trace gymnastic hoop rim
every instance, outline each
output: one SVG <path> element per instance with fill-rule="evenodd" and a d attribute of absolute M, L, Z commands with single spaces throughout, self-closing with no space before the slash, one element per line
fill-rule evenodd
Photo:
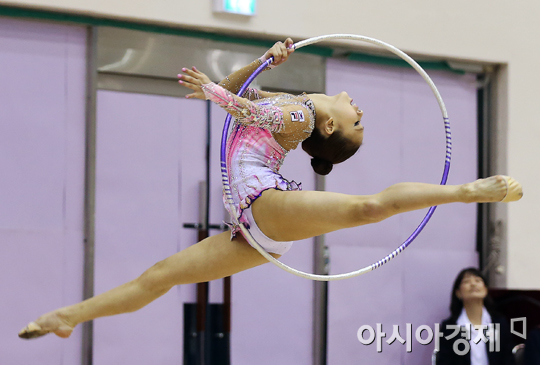
<path fill-rule="evenodd" d="M 310 274 L 293 268 L 274 258 L 255 240 L 247 228 L 238 221 L 236 208 L 233 201 L 228 177 L 228 169 L 226 163 L 226 147 L 230 123 L 232 116 L 228 114 L 224 123 L 221 144 L 221 166 L 223 190 L 226 202 L 229 206 L 233 223 L 239 226 L 244 237 L 258 252 L 275 265 L 284 270 L 295 275 L 312 280 L 323 281 L 329 281 L 340 280 L 355 277 L 371 271 L 385 264 L 394 258 L 412 243 L 429 221 L 435 211 L 436 206 L 430 208 L 418 226 L 408 238 L 396 249 L 382 259 L 359 270 L 341 274 L 327 275 Z M 443 119 L 446 137 L 446 155 L 442 177 L 440 185 L 445 185 L 448 177 L 451 159 L 452 146 L 450 124 L 446 108 L 443 100 L 433 81 L 418 63 L 404 52 L 389 44 L 374 38 L 359 35 L 347 34 L 331 34 L 311 38 L 298 42 L 292 46 L 296 49 L 326 40 L 339 39 L 346 39 L 367 42 L 382 47 L 403 59 L 415 69 L 430 87 L 439 105 Z M 261 64 L 244 83 L 237 94 L 241 97 L 249 85 L 260 73 L 272 63 L 272 57 Z"/>

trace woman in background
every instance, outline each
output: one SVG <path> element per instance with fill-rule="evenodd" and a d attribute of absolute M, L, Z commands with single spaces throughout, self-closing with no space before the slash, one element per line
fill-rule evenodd
<path fill-rule="evenodd" d="M 475 268 L 466 268 L 459 273 L 455 280 L 452 291 L 450 308 L 451 316 L 442 323 L 441 330 L 444 335 L 440 341 L 440 349 L 437 355 L 437 365 L 515 365 L 513 354 L 509 327 L 504 317 L 496 313 L 493 309 L 493 304 L 488 292 L 483 275 Z M 487 343 L 482 340 L 476 340 L 482 336 L 481 330 L 484 334 L 484 338 L 489 338 Z M 462 327 L 457 334 L 452 326 Z M 460 355 L 459 353 L 465 350 L 468 344 L 469 350 Z M 469 335 L 470 340 L 465 339 L 465 332 Z M 497 344 L 493 342 L 493 338 L 499 339 Z M 493 329 L 488 328 L 492 325 Z"/>

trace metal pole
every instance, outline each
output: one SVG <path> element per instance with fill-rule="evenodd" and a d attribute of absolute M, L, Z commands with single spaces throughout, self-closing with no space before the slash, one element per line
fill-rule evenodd
<path fill-rule="evenodd" d="M 85 176 L 84 226 L 84 268 L 83 291 L 83 300 L 94 296 L 94 277 L 95 245 L 95 205 L 96 183 L 96 96 L 97 74 L 96 66 L 97 40 L 97 28 L 92 26 L 87 27 L 86 62 L 87 79 L 86 80 L 86 117 Z M 82 356 L 81 363 L 84 365 L 92 365 L 93 361 L 93 320 L 82 324 L 83 337 L 82 340 Z"/>
<path fill-rule="evenodd" d="M 313 281 L 314 289 L 313 322 L 313 337 L 312 341 L 313 353 L 313 365 L 326 365 L 327 361 L 327 324 L 328 282 L 318 281 Z M 321 235 L 314 238 L 314 254 L 313 261 L 314 265 L 313 270 L 315 274 L 329 275 L 329 262 L 328 251 L 325 242 L 325 236 Z M 316 175 L 316 190 L 321 191 L 325 191 L 325 180 L 324 176 Z"/>
<path fill-rule="evenodd" d="M 199 362 L 200 365 L 205 365 L 205 338 L 207 321 L 208 297 L 208 288 L 209 290 L 208 282 L 197 283 L 197 322 L 197 327 Z M 205 181 L 201 181 L 199 186 L 200 192 L 200 215 L 203 220 L 201 221 L 198 231 L 198 240 L 199 242 L 208 237 L 208 222 L 203 219 L 207 215 L 205 207 L 206 207 L 207 195 L 206 196 L 207 185 Z"/>
<path fill-rule="evenodd" d="M 205 160 L 206 168 L 206 172 L 205 181 L 200 183 L 200 188 L 199 221 L 201 225 L 198 231 L 198 240 L 199 242 L 205 239 L 209 236 L 209 212 L 210 190 L 210 163 L 211 123 L 211 101 L 206 101 L 206 152 Z M 200 365 L 205 365 L 209 356 L 207 356 L 208 347 L 205 340 L 207 331 L 209 311 L 208 310 L 209 282 L 197 283 L 197 331 L 199 338 L 199 355 Z"/>
<path fill-rule="evenodd" d="M 230 343 L 231 332 L 232 324 L 231 314 L 232 310 L 232 304 L 231 306 L 232 298 L 232 277 L 228 276 L 223 279 L 223 325 L 224 343 L 223 365 L 230 365 L 231 358 Z M 228 211 L 223 207 L 223 221 L 225 222 L 231 219 Z M 228 229 L 225 224 L 223 224 L 224 228 L 224 231 Z"/>
<path fill-rule="evenodd" d="M 490 153 L 491 149 L 491 131 L 489 106 L 491 75 L 488 73 L 484 73 L 478 83 L 478 120 L 479 126 L 478 131 L 479 167 L 478 172 L 479 178 L 484 178 L 491 175 Z M 489 282 L 489 273 L 494 263 L 490 262 L 491 242 L 490 225 L 491 221 L 490 206 L 485 204 L 478 204 L 477 250 L 479 253 L 479 266 Z"/>

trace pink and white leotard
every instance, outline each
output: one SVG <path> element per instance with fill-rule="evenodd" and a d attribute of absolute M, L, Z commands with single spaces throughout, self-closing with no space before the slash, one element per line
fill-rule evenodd
<path fill-rule="evenodd" d="M 315 108 L 313 102 L 305 95 L 296 96 L 289 94 L 278 94 L 268 98 L 260 99 L 257 90 L 250 89 L 248 93 L 250 100 L 238 97 L 219 86 L 212 83 L 203 86 L 206 97 L 221 106 L 236 118 L 227 142 L 227 162 L 229 183 L 236 212 L 232 212 L 224 197 L 225 206 L 231 215 L 235 215 L 239 222 L 244 224 L 248 230 L 250 224 L 244 212 L 267 189 L 290 190 L 301 190 L 300 185 L 281 176 L 279 172 L 288 151 L 279 144 L 272 134 L 284 132 L 284 113 L 286 118 L 290 118 L 287 113 L 291 110 L 298 110 L 305 114 L 295 122 L 301 123 L 299 142 L 309 136 L 314 128 L 315 118 Z M 233 236 L 241 229 L 237 226 L 232 226 Z"/>

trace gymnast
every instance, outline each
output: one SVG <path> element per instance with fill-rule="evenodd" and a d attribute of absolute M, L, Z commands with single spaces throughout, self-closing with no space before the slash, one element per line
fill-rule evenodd
<path fill-rule="evenodd" d="M 194 67 L 190 69 L 183 68 L 178 82 L 192 91 L 187 97 L 214 101 L 236 119 L 227 143 L 227 156 L 228 174 L 235 208 L 231 211 L 262 246 L 275 257 L 279 257 L 288 251 L 294 241 L 313 237 L 341 229 L 379 222 L 396 214 L 448 203 L 508 202 L 521 199 L 522 193 L 521 185 L 507 176 L 495 176 L 465 184 L 451 186 L 420 183 L 397 183 L 374 195 L 359 196 L 317 191 L 301 191 L 299 185 L 282 177 L 279 170 L 288 152 L 302 144 L 302 149 L 312 157 L 311 164 L 316 173 L 326 175 L 331 171 L 333 165 L 345 161 L 357 151 L 364 139 L 364 127 L 361 122 L 363 113 L 345 91 L 331 97 L 324 94 L 300 94 L 272 93 L 251 89 L 242 98 L 234 95 L 252 72 L 270 57 L 275 57 L 271 67 L 284 63 L 292 52 L 293 41 L 289 38 L 283 42 L 278 42 L 259 59 L 230 75 L 217 86 L 206 75 Z M 62 338 L 68 338 L 77 324 L 100 317 L 136 311 L 168 292 L 175 285 L 213 281 L 263 264 L 268 261 L 254 249 L 239 232 L 239 227 L 233 225 L 231 231 L 212 236 L 155 264 L 134 280 L 76 304 L 61 308 L 45 314 L 27 325 L 18 335 L 22 338 L 33 338 L 53 333 Z"/>

